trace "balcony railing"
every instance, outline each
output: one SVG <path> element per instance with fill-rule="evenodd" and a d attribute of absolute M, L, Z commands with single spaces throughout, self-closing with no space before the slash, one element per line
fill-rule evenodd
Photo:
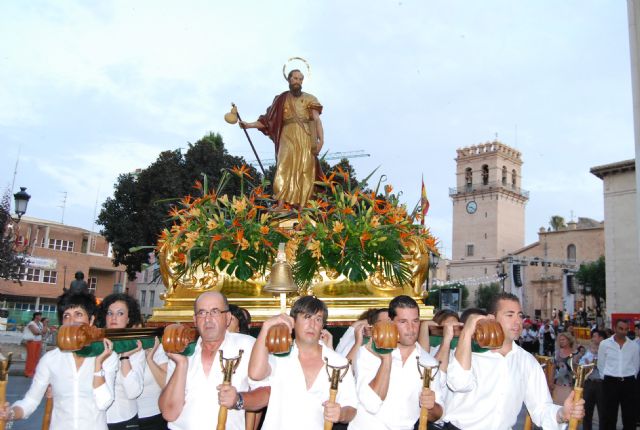
<path fill-rule="evenodd" d="M 449 196 L 451 197 L 460 194 L 470 193 L 477 192 L 487 192 L 497 190 L 502 190 L 514 193 L 526 199 L 529 199 L 529 191 L 523 189 L 519 187 L 514 186 L 511 184 L 504 184 L 501 182 L 492 182 L 485 184 L 472 184 L 461 187 L 449 188 Z"/>

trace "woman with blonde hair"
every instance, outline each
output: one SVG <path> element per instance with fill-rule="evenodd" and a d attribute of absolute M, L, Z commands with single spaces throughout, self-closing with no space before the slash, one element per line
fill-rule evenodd
<path fill-rule="evenodd" d="M 566 332 L 557 333 L 556 342 L 556 351 L 554 357 L 555 371 L 553 397 L 554 403 L 562 405 L 573 389 L 574 381 L 573 367 L 574 363 L 575 345 L 575 339 L 570 333 Z"/>

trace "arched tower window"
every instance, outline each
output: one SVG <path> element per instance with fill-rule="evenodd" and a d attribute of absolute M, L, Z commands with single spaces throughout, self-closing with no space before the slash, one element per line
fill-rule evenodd
<path fill-rule="evenodd" d="M 507 184 L 507 179 L 508 171 L 506 166 L 503 166 L 502 171 L 502 185 L 506 186 Z"/>
<path fill-rule="evenodd" d="M 467 189 L 471 189 L 472 185 L 473 185 L 472 168 L 468 167 L 470 168 L 466 168 L 465 173 L 465 182 Z"/>
<path fill-rule="evenodd" d="M 567 246 L 567 260 L 573 262 L 577 261 L 576 260 L 576 246 L 573 244 L 571 244 Z"/>
<path fill-rule="evenodd" d="M 515 169 L 513 169 L 512 172 L 512 188 L 517 188 L 517 174 Z"/>
<path fill-rule="evenodd" d="M 489 181 L 489 168 L 486 164 L 482 166 L 482 181 L 483 185 L 488 185 Z"/>

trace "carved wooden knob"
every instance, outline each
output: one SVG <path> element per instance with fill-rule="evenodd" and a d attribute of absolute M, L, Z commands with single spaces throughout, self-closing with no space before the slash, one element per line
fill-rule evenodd
<path fill-rule="evenodd" d="M 284 324 L 277 324 L 269 328 L 266 338 L 265 343 L 270 354 L 283 354 L 288 352 L 291 350 L 292 342 L 291 334 L 288 326 Z"/>
<path fill-rule="evenodd" d="M 500 324 L 496 320 L 490 319 L 479 320 L 475 331 L 474 338 L 480 347 L 491 349 L 497 349 L 502 347 L 504 340 L 504 333 Z"/>
<path fill-rule="evenodd" d="M 371 337 L 376 347 L 380 349 L 396 349 L 399 338 L 399 335 L 397 327 L 395 323 L 387 321 L 379 321 L 374 325 Z"/>
<path fill-rule="evenodd" d="M 60 350 L 65 351 L 77 351 L 90 344 L 95 341 L 102 340 L 105 336 L 105 330 L 85 324 L 74 324 L 70 325 L 63 325 L 59 328 L 57 336 L 57 344 Z"/>
<path fill-rule="evenodd" d="M 186 326 L 181 324 L 171 324 L 165 327 L 162 339 L 163 350 L 169 353 L 182 353 L 190 343 L 196 340 L 197 332 L 195 328 Z"/>

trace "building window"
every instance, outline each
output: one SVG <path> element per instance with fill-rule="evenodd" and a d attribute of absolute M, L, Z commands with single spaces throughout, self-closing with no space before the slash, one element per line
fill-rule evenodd
<path fill-rule="evenodd" d="M 146 290 L 141 290 L 140 303 L 141 306 L 144 307 L 146 306 Z"/>
<path fill-rule="evenodd" d="M 502 171 L 502 185 L 506 186 L 507 184 L 507 177 L 508 171 L 506 166 L 503 166 Z"/>
<path fill-rule="evenodd" d="M 97 286 L 97 277 L 91 277 L 89 278 L 88 279 L 88 285 L 89 291 L 95 294 Z"/>
<path fill-rule="evenodd" d="M 466 256 L 469 257 L 474 255 L 474 245 L 472 244 L 467 244 L 466 252 Z"/>
<path fill-rule="evenodd" d="M 573 262 L 577 261 L 576 260 L 576 247 L 574 244 L 570 244 L 567 248 L 567 260 Z"/>
<path fill-rule="evenodd" d="M 488 185 L 489 183 L 489 166 L 485 164 L 485 165 L 482 166 L 482 181 L 483 185 Z"/>
<path fill-rule="evenodd" d="M 465 169 L 465 183 L 467 188 L 469 189 L 472 187 L 473 181 L 473 177 L 472 170 L 470 167 Z"/>
<path fill-rule="evenodd" d="M 150 290 L 149 293 L 149 307 L 153 308 L 155 305 L 154 300 L 155 302 L 155 292 L 154 290 Z"/>
<path fill-rule="evenodd" d="M 44 269 L 43 274 L 42 282 L 46 283 L 55 284 L 56 284 L 57 280 L 57 271 L 45 270 Z"/>
<path fill-rule="evenodd" d="M 56 239 L 49 239 L 49 241 L 48 248 L 51 249 L 64 251 L 73 252 L 74 248 L 74 243 L 75 242 L 71 241 Z"/>
<path fill-rule="evenodd" d="M 32 268 L 27 268 L 23 276 L 23 280 L 25 281 L 40 282 L 41 270 Z"/>
<path fill-rule="evenodd" d="M 512 172 L 512 188 L 515 189 L 516 189 L 517 185 L 517 174 L 515 169 L 513 169 Z"/>

